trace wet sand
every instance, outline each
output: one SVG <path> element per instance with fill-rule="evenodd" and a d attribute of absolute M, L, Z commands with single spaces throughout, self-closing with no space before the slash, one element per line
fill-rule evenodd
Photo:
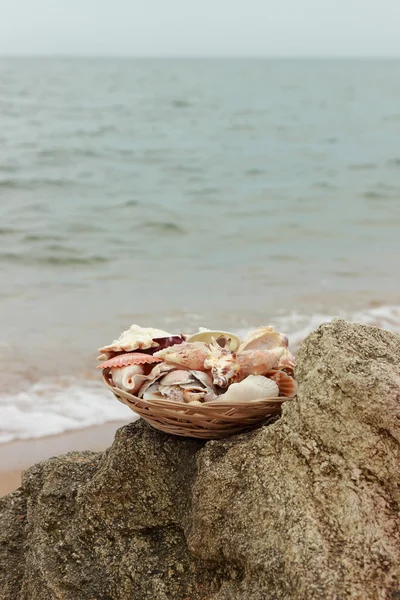
<path fill-rule="evenodd" d="M 22 471 L 40 461 L 75 450 L 83 450 L 102 451 L 112 444 L 116 430 L 126 423 L 120 422 L 114 422 L 81 430 L 77 430 L 54 436 L 36 439 L 22 440 L 0 445 L 0 497 L 18 488 L 20 484 Z"/>

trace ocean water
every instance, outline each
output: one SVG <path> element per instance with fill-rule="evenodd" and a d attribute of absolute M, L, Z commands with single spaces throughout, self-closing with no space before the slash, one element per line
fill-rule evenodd
<path fill-rule="evenodd" d="M 46 435 L 133 415 L 104 389 L 94 368 L 97 348 L 111 341 L 133 322 L 177 332 L 196 330 L 199 325 L 244 332 L 254 326 L 272 324 L 289 335 L 294 351 L 309 331 L 335 315 L 400 331 L 400 61 L 383 61 L 51 59 L 0 59 L 0 354 L 2 362 L 0 402 L 0 441 Z"/>

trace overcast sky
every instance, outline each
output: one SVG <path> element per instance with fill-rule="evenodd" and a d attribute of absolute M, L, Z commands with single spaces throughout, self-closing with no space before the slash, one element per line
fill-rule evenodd
<path fill-rule="evenodd" d="M 11 54 L 168 56 L 400 56 L 400 0 L 0 0 L 0 54 Z"/>

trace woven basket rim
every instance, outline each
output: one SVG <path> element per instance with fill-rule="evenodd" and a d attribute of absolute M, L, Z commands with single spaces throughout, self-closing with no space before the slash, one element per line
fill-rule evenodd
<path fill-rule="evenodd" d="M 269 405 L 273 406 L 279 404 L 283 404 L 288 401 L 293 400 L 295 396 L 285 396 L 262 398 L 255 400 L 239 402 L 230 402 L 218 400 L 214 400 L 206 403 L 191 403 L 185 404 L 171 400 L 164 399 L 152 400 L 145 400 L 115 386 L 111 385 L 104 372 L 103 377 L 106 386 L 114 393 L 120 394 L 133 403 L 138 402 L 153 409 L 164 408 L 173 410 L 174 408 L 181 411 L 183 407 L 196 409 L 196 413 L 200 408 L 211 413 L 214 408 L 236 409 L 240 407 L 250 407 L 255 408 L 260 407 L 265 407 Z"/>

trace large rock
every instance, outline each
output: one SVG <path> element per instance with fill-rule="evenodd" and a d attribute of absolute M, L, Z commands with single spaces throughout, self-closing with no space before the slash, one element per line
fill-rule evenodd
<path fill-rule="evenodd" d="M 141 421 L 120 429 L 111 448 L 104 453 L 73 453 L 41 463 L 26 471 L 21 489 L 2 500 L 0 524 L 0 600 L 238 600 L 400 600 L 400 336 L 382 330 L 335 320 L 308 336 L 298 355 L 299 398 L 285 406 L 282 418 L 274 424 L 224 441 L 202 442 L 182 439 L 155 432 Z"/>

